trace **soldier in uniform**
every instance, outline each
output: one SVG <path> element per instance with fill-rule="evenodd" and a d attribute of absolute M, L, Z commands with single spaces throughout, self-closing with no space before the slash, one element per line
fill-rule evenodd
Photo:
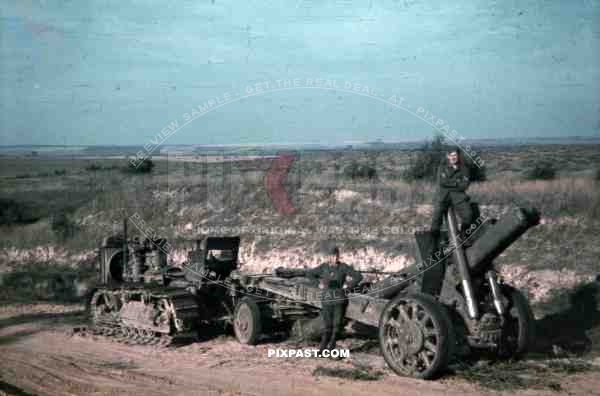
<path fill-rule="evenodd" d="M 341 331 L 345 316 L 346 307 L 348 303 L 347 298 L 347 292 L 358 285 L 362 278 L 362 274 L 349 265 L 339 261 L 340 252 L 338 248 L 334 246 L 329 249 L 328 253 L 328 262 L 323 263 L 314 269 L 308 271 L 307 277 L 319 280 L 319 287 L 322 293 L 322 308 L 321 313 L 325 328 L 322 337 L 319 349 L 322 350 L 326 349 L 330 350 L 335 349 L 336 339 Z"/>
<path fill-rule="evenodd" d="M 456 148 L 452 148 L 447 151 L 446 158 L 438 168 L 437 177 L 437 193 L 434 199 L 434 205 L 431 228 L 433 240 L 433 248 L 437 250 L 440 234 L 440 229 L 445 215 L 450 205 L 453 206 L 461 221 L 461 236 L 464 240 L 466 230 L 471 224 L 473 220 L 473 212 L 471 207 L 470 198 L 466 193 L 470 183 L 470 177 L 468 168 L 461 161 L 459 155 L 459 150 Z"/>

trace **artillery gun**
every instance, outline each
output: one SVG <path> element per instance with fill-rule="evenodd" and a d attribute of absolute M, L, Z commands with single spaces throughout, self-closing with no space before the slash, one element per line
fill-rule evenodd
<path fill-rule="evenodd" d="M 132 343 L 168 345 L 174 337 L 193 334 L 204 324 L 230 321 L 233 312 L 234 302 L 226 289 L 218 285 L 218 279 L 227 277 L 238 265 L 239 237 L 208 237 L 201 241 L 196 241 L 195 249 L 189 252 L 188 259 L 183 268 L 167 265 L 167 243 L 165 239 L 141 239 L 127 237 L 127 220 L 124 221 L 123 233 L 104 238 L 99 250 L 97 286 L 88 302 L 93 332 L 115 337 L 119 340 Z"/>
<path fill-rule="evenodd" d="M 469 244 L 459 238 L 454 210 L 449 208 L 446 219 L 448 230 L 443 233 L 440 252 L 433 250 L 431 232 L 415 233 L 418 250 L 418 263 L 372 284 L 365 284 L 349 293 L 346 318 L 371 327 L 378 336 L 381 351 L 389 367 L 398 374 L 427 379 L 434 377 L 443 371 L 452 357 L 471 354 L 475 350 L 488 350 L 502 357 L 516 357 L 525 352 L 533 337 L 533 316 L 526 298 L 515 288 L 498 280 L 492 261 L 530 228 L 540 223 L 538 210 L 527 208 L 515 208 L 501 219 L 483 222 L 469 232 Z M 271 320 L 274 305 L 291 306 L 302 318 L 302 311 L 321 307 L 320 290 L 306 281 L 297 281 L 304 271 L 279 269 L 274 274 L 250 277 L 234 272 L 231 276 L 236 278 L 241 287 L 254 290 L 254 296 L 240 300 L 246 309 L 235 308 L 234 325 L 239 342 L 248 344 L 257 343 L 261 332 L 263 320 Z M 279 315 L 282 321 L 286 320 L 285 315 Z M 266 318 L 264 312 L 271 312 Z"/>

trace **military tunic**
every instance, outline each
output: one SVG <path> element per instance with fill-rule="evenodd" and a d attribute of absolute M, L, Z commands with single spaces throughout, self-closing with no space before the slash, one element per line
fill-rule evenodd
<path fill-rule="evenodd" d="M 443 218 L 450 205 L 454 207 L 461 220 L 461 230 L 468 228 L 474 219 L 469 197 L 466 193 L 467 188 L 469 187 L 470 181 L 469 171 L 463 164 L 459 163 L 455 168 L 446 162 L 438 167 L 437 184 L 438 191 L 434 202 L 434 206 L 431 229 L 434 234 L 439 234 L 440 229 L 443 222 Z"/>
<path fill-rule="evenodd" d="M 340 262 L 334 266 L 328 263 L 323 263 L 317 267 L 308 271 L 307 276 L 313 279 L 318 279 L 326 286 L 322 290 L 322 300 L 324 304 L 330 304 L 343 303 L 345 298 L 345 292 L 343 288 L 345 283 L 348 289 L 355 288 L 362 279 L 362 274 L 347 264 Z M 345 280 L 349 277 L 349 281 Z"/>
<path fill-rule="evenodd" d="M 321 315 L 325 326 L 320 345 L 320 349 L 334 349 L 338 335 L 341 331 L 345 316 L 345 312 L 347 305 L 346 290 L 350 290 L 358 285 L 362 278 L 362 274 L 345 263 L 338 262 L 335 266 L 328 263 L 324 263 L 306 273 L 308 277 L 314 279 L 319 279 L 324 285 L 321 296 L 322 306 Z M 345 291 L 344 287 L 344 283 L 347 287 Z"/>

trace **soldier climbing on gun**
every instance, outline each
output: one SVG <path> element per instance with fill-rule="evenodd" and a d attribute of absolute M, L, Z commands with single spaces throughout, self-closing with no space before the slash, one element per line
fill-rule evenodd
<path fill-rule="evenodd" d="M 433 206 L 433 212 L 431 228 L 432 240 L 432 251 L 438 250 L 440 239 L 440 229 L 445 215 L 449 207 L 452 205 L 460 218 L 461 222 L 460 236 L 463 241 L 466 239 L 466 231 L 470 226 L 473 221 L 473 211 L 471 205 L 470 198 L 466 192 L 470 183 L 470 175 L 469 170 L 465 164 L 460 160 L 460 152 L 458 148 L 451 148 L 447 151 L 445 160 L 441 163 L 437 171 L 437 193 L 434 199 Z"/>

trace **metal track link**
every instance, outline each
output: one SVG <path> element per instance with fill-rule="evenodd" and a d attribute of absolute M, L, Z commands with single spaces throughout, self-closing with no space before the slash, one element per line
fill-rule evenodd
<path fill-rule="evenodd" d="M 153 346 L 161 348 L 165 348 L 171 346 L 173 339 L 173 337 L 166 334 L 157 333 L 142 329 L 130 328 L 122 327 L 118 328 L 99 326 L 84 327 L 80 326 L 72 329 L 72 334 L 84 337 L 91 335 L 104 338 L 111 341 L 121 343 L 128 345 L 144 345 Z"/>
<path fill-rule="evenodd" d="M 190 325 L 197 320 L 199 307 L 195 298 L 187 291 L 179 289 L 157 292 L 142 288 L 104 288 L 96 290 L 91 299 L 89 306 L 92 325 L 84 331 L 73 331 L 83 335 L 88 333 L 128 345 L 147 345 L 159 347 L 168 347 L 173 345 L 174 337 L 185 336 L 190 329 Z M 175 334 L 170 334 L 152 327 L 159 327 L 156 322 L 150 322 L 145 325 L 141 322 L 139 326 L 131 323 L 131 316 L 128 317 L 130 323 L 124 324 L 122 315 L 123 309 L 129 301 L 143 302 L 147 305 L 152 305 L 165 313 L 165 319 L 171 323 L 170 332 Z"/>

